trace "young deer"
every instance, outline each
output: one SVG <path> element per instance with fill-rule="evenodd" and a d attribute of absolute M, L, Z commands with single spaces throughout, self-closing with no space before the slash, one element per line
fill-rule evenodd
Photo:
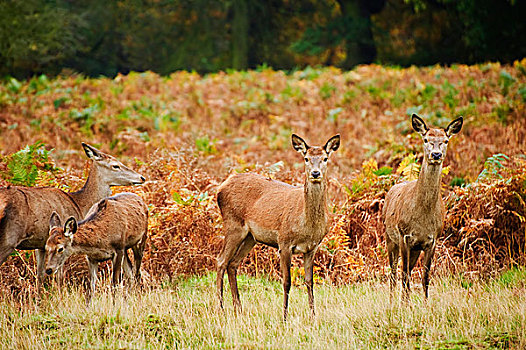
<path fill-rule="evenodd" d="M 73 217 L 68 218 L 63 226 L 61 226 L 60 216 L 54 211 L 49 221 L 50 233 L 45 246 L 45 273 L 50 275 L 63 265 L 68 257 L 74 254 L 85 254 L 88 262 L 90 277 L 90 286 L 87 301 L 93 296 L 96 287 L 98 264 L 109 259 L 113 259 L 113 273 L 112 282 L 114 286 L 120 282 L 123 260 L 126 259 L 125 269 L 131 266 L 128 257 L 127 250 L 132 249 L 134 257 L 136 282 L 140 284 L 141 279 L 140 268 L 147 236 L 148 222 L 148 213 L 147 206 L 138 195 L 131 193 L 123 193 L 103 199 L 93 206 L 85 219 L 79 222 Z"/>
<path fill-rule="evenodd" d="M 444 129 L 428 128 L 423 120 L 415 114 L 412 114 L 412 128 L 422 136 L 424 143 L 424 154 L 422 167 L 418 179 L 414 181 L 401 183 L 393 186 L 386 196 L 382 213 L 382 217 L 386 232 L 386 239 L 391 271 L 390 282 L 391 300 L 396 286 L 396 277 L 399 253 L 402 257 L 402 277 L 404 292 L 404 299 L 408 300 L 410 289 L 409 281 L 411 272 L 422 250 L 424 254 L 423 262 L 424 270 L 422 281 L 425 297 L 428 298 L 429 275 L 437 237 L 442 231 L 445 210 L 440 191 L 442 170 L 442 164 L 446 155 L 447 145 L 450 138 L 461 130 L 463 123 L 463 117 L 456 118 Z"/>
<path fill-rule="evenodd" d="M 45 187 L 41 188 L 10 187 L 0 189 L 0 265 L 4 263 L 7 258 L 15 249 L 28 250 L 36 249 L 38 285 L 39 290 L 44 276 L 43 261 L 45 244 L 49 234 L 48 220 L 54 210 L 62 217 L 72 216 L 77 219 L 83 218 L 93 204 L 106 197 L 111 195 L 110 186 L 124 186 L 144 183 L 145 178 L 127 167 L 111 156 L 103 153 L 90 145 L 83 143 L 82 145 L 86 154 L 93 162 L 91 166 L 88 178 L 82 189 L 76 192 L 68 193 L 56 188 Z"/>
<path fill-rule="evenodd" d="M 338 149 L 340 144 L 340 136 L 336 135 L 329 139 L 324 147 L 311 147 L 301 138 L 293 133 L 291 142 L 295 150 L 303 154 L 305 163 L 305 186 L 296 187 L 255 174 L 249 173 L 237 174 L 229 177 L 219 188 L 217 198 L 223 219 L 224 231 L 224 246 L 218 258 L 217 279 L 217 291 L 221 307 L 223 307 L 223 279 L 225 271 L 227 271 L 235 309 L 242 309 L 237 284 L 237 268 L 256 243 L 262 243 L 279 249 L 284 292 L 283 316 L 286 321 L 289 291 L 291 286 L 290 266 L 292 254 L 303 253 L 304 259 L 305 277 L 311 311 L 314 316 L 313 277 L 313 258 L 320 243 L 328 231 L 327 190 L 326 170 L 330 154 Z"/>

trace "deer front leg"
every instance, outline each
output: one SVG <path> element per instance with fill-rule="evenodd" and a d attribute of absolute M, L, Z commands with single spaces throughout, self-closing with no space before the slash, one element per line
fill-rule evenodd
<path fill-rule="evenodd" d="M 55 274 L 55 279 L 60 290 L 62 290 L 62 288 L 64 284 L 65 275 L 64 270 L 64 264 L 57 269 L 57 270 Z"/>
<path fill-rule="evenodd" d="M 423 285 L 425 298 L 427 299 L 428 297 L 429 277 L 431 265 L 435 250 L 435 242 L 434 240 L 431 246 L 431 247 L 426 250 L 424 254 L 423 262 L 424 270 L 422 279 L 422 283 Z"/>
<path fill-rule="evenodd" d="M 400 251 L 402 258 L 402 277 L 403 295 L 403 299 L 405 303 L 409 300 L 410 288 L 410 269 L 409 264 L 411 248 L 409 241 L 411 236 L 406 234 L 403 238 L 403 242 L 401 246 L 401 251 Z"/>
<path fill-rule="evenodd" d="M 42 292 L 42 290 L 44 282 L 45 277 L 44 272 L 44 268 L 45 250 L 43 249 L 36 249 L 35 251 L 35 255 L 37 263 L 37 289 L 39 296 Z"/>
<path fill-rule="evenodd" d="M 88 306 L 91 300 L 91 299 L 94 295 L 96 290 L 97 279 L 98 267 L 98 262 L 90 259 L 88 257 L 87 261 L 88 263 L 88 267 L 90 278 L 90 285 L 88 289 L 88 292 L 86 296 L 86 303 Z"/>
<path fill-rule="evenodd" d="M 402 258 L 403 266 L 403 279 L 404 291 L 403 298 L 406 303 L 409 301 L 410 289 L 410 279 L 412 270 L 416 264 L 417 261 L 420 254 L 420 250 L 413 250 L 411 246 L 408 245 L 403 248 L 407 250 L 403 252 Z"/>
<path fill-rule="evenodd" d="M 288 310 L 287 312 L 289 294 L 291 286 L 291 275 L 290 271 L 291 265 L 291 258 L 292 252 L 289 246 L 286 248 L 280 248 L 280 263 L 283 282 L 284 295 L 283 308 L 283 318 L 285 322 L 287 320 Z"/>
<path fill-rule="evenodd" d="M 316 249 L 312 251 L 304 254 L 304 263 L 305 277 L 305 281 L 307 289 L 309 304 L 313 318 L 315 315 L 314 299 L 313 290 L 313 270 L 314 258 L 316 251 Z"/>

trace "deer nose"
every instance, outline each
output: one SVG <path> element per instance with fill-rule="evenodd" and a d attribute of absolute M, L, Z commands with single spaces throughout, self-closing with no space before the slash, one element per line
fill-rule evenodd
<path fill-rule="evenodd" d="M 51 268 L 47 268 L 45 271 L 47 275 L 51 275 L 53 271 Z"/>
<path fill-rule="evenodd" d="M 146 178 L 143 176 L 140 177 L 143 183 L 144 182 L 146 181 Z"/>
<path fill-rule="evenodd" d="M 313 178 L 319 178 L 321 174 L 320 171 L 316 170 L 314 171 L 312 171 L 311 174 Z"/>
<path fill-rule="evenodd" d="M 432 152 L 431 155 L 433 160 L 440 160 L 442 156 L 442 153 L 438 152 Z"/>

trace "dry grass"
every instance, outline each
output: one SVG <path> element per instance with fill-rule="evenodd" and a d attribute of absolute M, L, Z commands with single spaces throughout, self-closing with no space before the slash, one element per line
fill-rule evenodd
<path fill-rule="evenodd" d="M 469 282 L 462 278 L 438 278 L 433 280 L 430 299 L 426 302 L 421 297 L 421 289 L 416 288 L 409 306 L 390 306 L 388 289 L 385 284 L 373 281 L 341 287 L 321 285 L 315 287 L 317 318 L 310 318 L 304 287 L 292 289 L 289 322 L 285 324 L 281 321 L 282 288 L 279 282 L 243 276 L 239 277 L 244 313 L 235 316 L 228 296 L 225 314 L 218 309 L 215 293 L 215 274 L 177 281 L 142 292 L 131 291 L 124 299 L 120 291 L 114 302 L 109 291 L 100 291 L 90 307 L 85 307 L 83 293 L 74 288 L 62 294 L 55 291 L 49 294 L 37 305 L 33 300 L 21 304 L 7 297 L 0 301 L 0 348 L 48 348 L 253 348 L 291 349 L 304 348 L 525 348 L 526 341 L 526 271 L 514 269 L 488 282 Z"/>

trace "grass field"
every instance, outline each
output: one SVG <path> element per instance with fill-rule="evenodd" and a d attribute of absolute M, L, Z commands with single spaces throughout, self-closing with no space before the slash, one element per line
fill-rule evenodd
<path fill-rule="evenodd" d="M 426 302 L 422 297 L 421 289 L 416 285 L 409 305 L 389 305 L 389 292 L 386 284 L 373 281 L 341 287 L 318 284 L 315 288 L 317 316 L 311 319 L 304 286 L 292 288 L 289 321 L 282 323 L 281 313 L 282 291 L 280 282 L 239 276 L 241 295 L 244 306 L 244 312 L 236 316 L 231 305 L 230 292 L 227 293 L 226 312 L 219 311 L 215 293 L 215 273 L 197 278 L 187 278 L 146 291 L 118 291 L 115 301 L 103 286 L 90 306 L 86 307 L 82 291 L 74 289 L 61 294 L 53 290 L 38 303 L 27 301 L 20 305 L 7 297 L 0 301 L 0 347 L 5 348 L 108 348 L 112 349 L 157 348 L 268 348 L 272 349 L 325 348 L 441 348 L 445 349 L 512 348 L 518 349 L 526 347 L 526 270 L 513 269 L 488 282 L 468 282 L 460 277 L 448 278 L 437 278 L 432 281 L 430 299 Z"/>

